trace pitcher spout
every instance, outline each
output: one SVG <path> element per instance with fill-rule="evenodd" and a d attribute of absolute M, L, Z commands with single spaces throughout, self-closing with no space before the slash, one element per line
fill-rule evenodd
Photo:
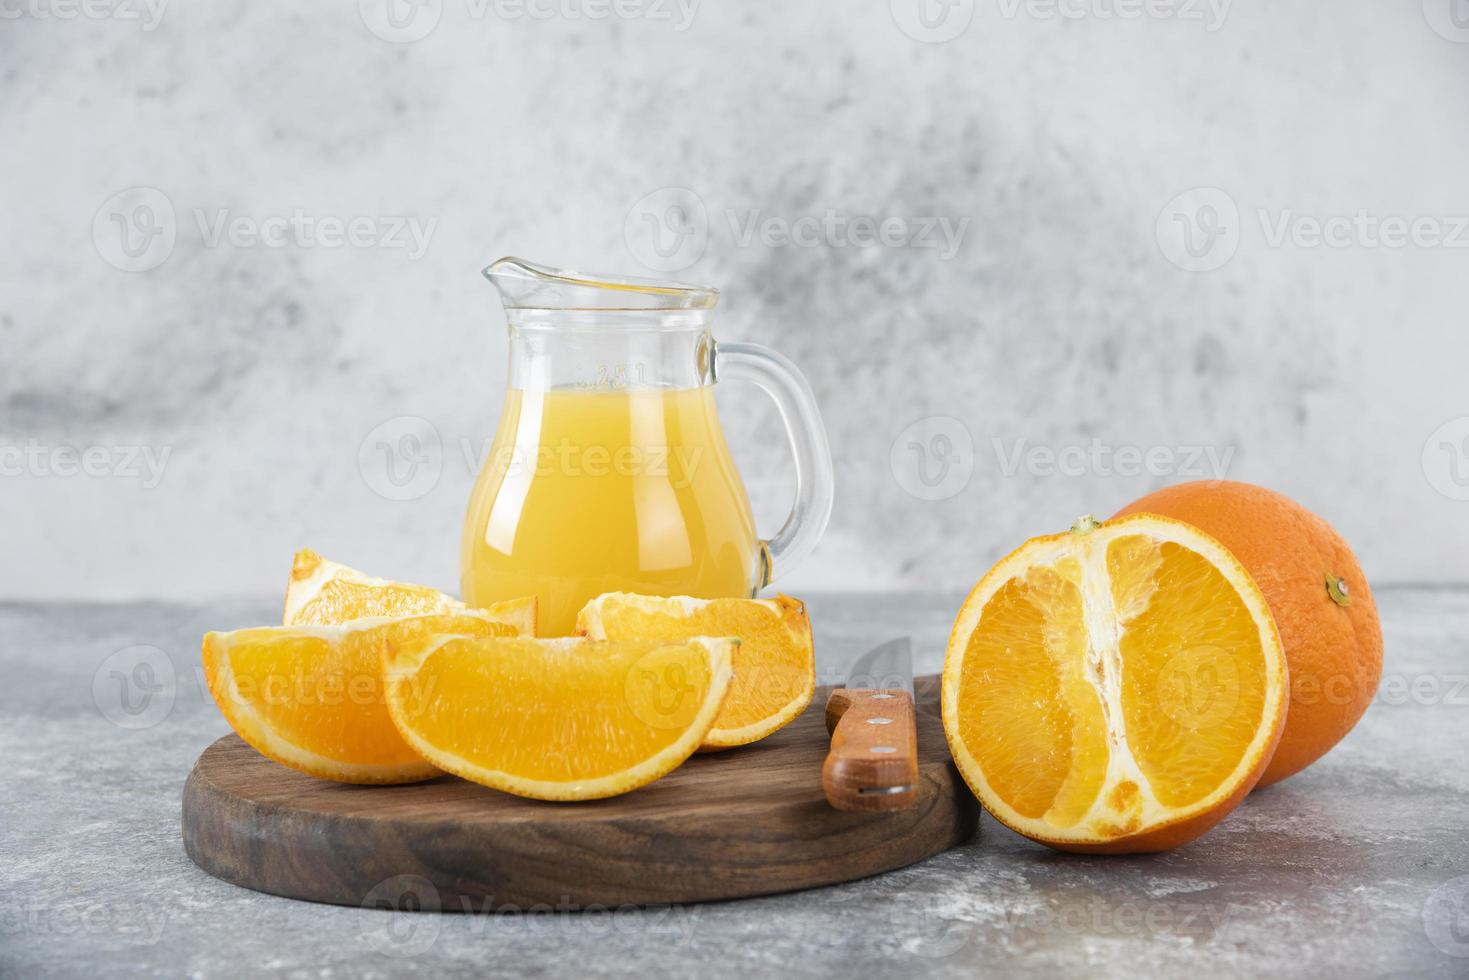
<path fill-rule="evenodd" d="M 595 275 L 558 269 L 509 256 L 497 260 L 483 270 L 483 275 L 496 287 L 506 310 L 575 311 L 609 311 L 626 310 L 649 311 L 706 310 L 717 304 L 718 292 L 716 288 L 644 278 Z"/>

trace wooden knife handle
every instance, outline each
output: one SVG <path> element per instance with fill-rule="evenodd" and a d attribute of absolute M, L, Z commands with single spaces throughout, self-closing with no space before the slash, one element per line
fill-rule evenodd
<path fill-rule="evenodd" d="M 822 786 L 829 804 L 840 810 L 877 812 L 900 810 L 911 806 L 917 799 L 918 766 L 914 706 L 911 695 L 905 690 L 855 690 L 838 688 L 829 695 L 825 716 L 832 743 L 822 769 Z"/>

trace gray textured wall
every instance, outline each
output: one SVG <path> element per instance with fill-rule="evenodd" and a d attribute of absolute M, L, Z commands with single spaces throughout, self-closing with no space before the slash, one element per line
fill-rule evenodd
<path fill-rule="evenodd" d="M 1463 385 L 1469 206 L 1469 11 L 1446 0 L 1147 0 L 1020 0 L 641 3 L 595 19 L 596 2 L 396 1 L 396 28 L 382 2 L 101 4 L 80 11 L 67 0 L 24 0 L 0 19 L 0 469 L 0 597 L 193 597 L 278 590 L 292 549 L 305 544 L 380 573 L 455 587 L 458 530 L 472 475 L 462 450 L 489 436 L 503 392 L 504 320 L 477 268 L 505 252 L 584 269 L 671 274 L 723 287 L 717 335 L 778 346 L 805 367 L 822 402 L 837 463 L 839 501 L 827 539 L 790 588 L 964 587 L 1017 542 L 1177 479 L 1220 472 L 1288 491 L 1339 525 L 1378 580 L 1464 580 L 1469 536 L 1469 397 Z M 790 487 L 775 415 L 753 391 L 722 391 L 723 415 L 764 527 L 780 519 Z M 370 446 L 404 434 L 402 415 L 427 419 L 443 450 L 402 493 L 392 489 Z M 850 240 L 865 219 L 889 219 L 887 244 Z M 357 242 L 328 248 L 318 237 L 355 218 Z M 250 237 L 299 212 L 301 226 L 268 244 Z M 781 222 L 823 225 L 800 244 L 782 241 Z M 656 251 L 647 220 L 664 222 Z"/>

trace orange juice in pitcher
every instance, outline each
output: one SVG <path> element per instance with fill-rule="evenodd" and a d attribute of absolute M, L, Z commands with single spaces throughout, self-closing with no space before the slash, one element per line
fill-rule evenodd
<path fill-rule="evenodd" d="M 538 595 L 542 636 L 570 634 L 585 601 L 610 590 L 710 598 L 751 595 L 813 547 L 831 512 L 832 474 L 825 434 L 808 384 L 787 360 L 761 347 L 715 343 L 708 325 L 718 292 L 704 287 L 585 276 L 504 258 L 485 271 L 504 299 L 510 330 L 510 378 L 498 430 L 472 495 L 462 541 L 463 599 L 476 606 L 529 594 Z M 791 437 L 798 475 L 796 504 L 781 531 L 767 542 L 757 536 L 745 490 L 725 442 L 715 408 L 713 384 L 725 377 L 753 381 L 774 396 Z"/>

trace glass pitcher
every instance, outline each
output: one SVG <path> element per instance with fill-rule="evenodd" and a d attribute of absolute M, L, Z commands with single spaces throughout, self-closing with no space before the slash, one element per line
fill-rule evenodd
<path fill-rule="evenodd" d="M 710 332 L 710 316 L 719 294 L 713 288 L 626 278 L 594 277 L 503 257 L 483 271 L 500 292 L 509 323 L 509 375 L 504 409 L 491 448 L 473 490 L 462 538 L 462 598 L 476 607 L 534 593 L 539 599 L 539 632 L 546 637 L 572 633 L 577 612 L 587 600 L 607 591 L 704 597 L 749 597 L 808 554 L 826 527 L 832 507 L 833 476 L 826 434 L 810 386 L 789 359 L 752 344 L 717 343 Z M 796 498 L 790 515 L 772 539 L 759 539 L 741 478 L 728 451 L 716 413 L 713 384 L 730 380 L 753 381 L 774 399 L 792 445 L 796 471 Z"/>

